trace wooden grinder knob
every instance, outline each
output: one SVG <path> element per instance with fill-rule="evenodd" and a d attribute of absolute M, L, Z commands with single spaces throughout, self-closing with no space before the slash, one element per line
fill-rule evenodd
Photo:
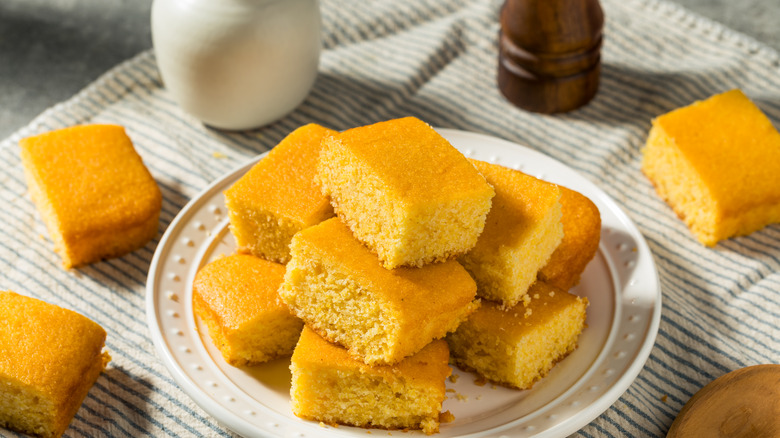
<path fill-rule="evenodd" d="M 604 15 L 598 0 L 506 0 L 500 15 L 501 29 L 499 44 L 498 86 L 506 98 L 518 107 L 531 111 L 549 114 L 568 111 L 581 107 L 591 100 L 597 92 L 600 72 L 600 53 Z"/>

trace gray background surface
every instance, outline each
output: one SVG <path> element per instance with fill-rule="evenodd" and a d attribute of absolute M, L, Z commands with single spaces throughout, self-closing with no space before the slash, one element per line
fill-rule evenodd
<path fill-rule="evenodd" d="M 149 18 L 152 0 L 0 0 L 0 140 L 25 125 L 45 109 L 72 96 L 113 66 L 151 47 L 150 23 Z M 780 2 L 776 0 L 675 0 L 680 4 L 695 12 L 755 38 L 780 51 Z"/>

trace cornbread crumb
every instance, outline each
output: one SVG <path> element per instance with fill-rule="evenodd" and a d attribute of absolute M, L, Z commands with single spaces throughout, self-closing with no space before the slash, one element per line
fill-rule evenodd
<path fill-rule="evenodd" d="M 460 376 L 458 374 L 454 374 L 454 372 L 449 378 L 449 380 L 453 383 L 457 383 L 458 380 Z"/>
<path fill-rule="evenodd" d="M 446 343 L 442 340 L 435 341 L 418 352 L 395 365 L 369 366 L 358 360 L 353 359 L 345 349 L 327 341 L 306 327 L 303 331 L 294 352 L 290 368 L 292 373 L 291 399 L 293 412 L 301 418 L 329 423 L 337 423 L 363 427 L 373 427 L 389 429 L 421 429 L 427 434 L 438 433 L 440 412 L 445 396 L 445 380 L 451 372 L 448 362 L 449 355 Z"/>
<path fill-rule="evenodd" d="M 106 333 L 98 324 L 75 312 L 32 298 L 23 296 L 10 291 L 0 291 L 0 378 L 0 426 L 24 433 L 41 437 L 58 437 L 62 435 L 78 410 L 90 389 L 110 360 L 109 354 L 103 351 Z"/>
<path fill-rule="evenodd" d="M 279 263 L 286 263 L 289 259 L 289 243 L 296 232 L 325 220 L 334 214 L 327 198 L 322 195 L 314 180 L 322 137 L 336 132 L 315 124 L 308 124 L 293 131 L 224 193 L 230 221 L 230 229 L 235 238 L 240 252 L 248 253 Z"/>
<path fill-rule="evenodd" d="M 492 208 L 487 216 L 485 228 L 473 249 L 459 259 L 477 281 L 479 297 L 500 302 L 506 307 L 511 307 L 520 302 L 526 303 L 530 297 L 526 295 L 527 290 L 536 279 L 538 271 L 546 264 L 563 237 L 563 226 L 561 222 L 562 208 L 560 202 L 561 192 L 558 186 L 505 167 L 476 160 L 470 160 L 494 188 L 496 193 Z"/>
<path fill-rule="evenodd" d="M 162 198 L 159 188 L 138 154 L 123 127 L 114 125 L 82 125 L 57 130 L 22 139 L 20 143 L 22 162 L 30 196 L 36 205 L 65 268 L 77 267 L 109 258 L 118 257 L 142 247 L 157 235 Z"/>
<path fill-rule="evenodd" d="M 376 253 L 384 267 L 390 269 L 402 266 L 421 266 L 428 263 L 450 259 L 471 249 L 482 231 L 494 192 L 492 188 L 463 155 L 427 124 L 412 116 L 351 129 L 323 139 L 318 177 L 323 193 L 330 198 L 336 212 L 358 239 Z"/>
<path fill-rule="evenodd" d="M 455 261 L 427 265 L 421 268 L 402 267 L 392 270 L 383 269 L 375 255 L 353 237 L 348 228 L 336 217 L 297 233 L 291 243 L 291 259 L 287 266 L 284 282 L 279 293 L 290 309 L 315 331 L 327 339 L 345 346 L 354 357 L 368 364 L 393 364 L 423 348 L 427 344 L 453 330 L 480 305 L 476 297 L 476 284 L 464 269 Z"/>
<path fill-rule="evenodd" d="M 513 309 L 503 310 L 499 304 L 484 301 L 482 307 L 455 331 L 446 337 L 451 350 L 451 361 L 463 369 L 472 370 L 488 380 L 519 389 L 528 389 L 537 381 L 548 374 L 553 366 L 576 348 L 578 338 L 585 324 L 587 300 L 559 290 L 552 297 L 548 292 L 553 287 L 537 281 L 531 291 L 540 293 L 540 299 L 531 301 L 529 309 L 533 310 L 530 315 L 517 318 Z"/>
<path fill-rule="evenodd" d="M 234 366 L 253 365 L 292 354 L 303 326 L 303 322 L 291 314 L 276 292 L 284 279 L 285 266 L 246 254 L 234 254 L 211 261 L 197 272 L 193 285 L 193 308 L 208 328 L 210 337 L 222 354 L 226 362 Z"/>
<path fill-rule="evenodd" d="M 455 416 L 448 410 L 446 410 L 439 415 L 439 422 L 442 423 L 449 423 L 455 420 Z"/>
<path fill-rule="evenodd" d="M 707 246 L 713 246 L 723 239 L 751 233 L 771 223 L 780 222 L 780 135 L 766 115 L 739 90 L 735 89 L 672 111 L 655 119 L 643 150 L 642 171 L 654 185 L 660 197 L 666 201 L 701 243 Z"/>

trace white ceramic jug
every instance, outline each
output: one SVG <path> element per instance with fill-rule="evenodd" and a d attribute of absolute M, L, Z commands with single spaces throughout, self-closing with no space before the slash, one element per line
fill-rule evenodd
<path fill-rule="evenodd" d="M 153 42 L 158 65 L 165 86 L 182 108 L 206 124 L 220 129 L 241 130 L 263 126 L 289 113 L 306 98 L 316 78 L 321 47 L 321 19 L 318 0 L 153 0 L 151 20 Z"/>

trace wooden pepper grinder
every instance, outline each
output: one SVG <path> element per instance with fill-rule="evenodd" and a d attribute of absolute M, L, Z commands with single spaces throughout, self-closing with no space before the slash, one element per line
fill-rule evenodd
<path fill-rule="evenodd" d="M 518 107 L 531 111 L 549 114 L 573 110 L 584 105 L 592 99 L 597 92 L 600 72 L 600 53 L 604 15 L 598 0 L 505 0 L 500 16 L 501 29 L 499 44 L 498 86 L 506 98 Z"/>

